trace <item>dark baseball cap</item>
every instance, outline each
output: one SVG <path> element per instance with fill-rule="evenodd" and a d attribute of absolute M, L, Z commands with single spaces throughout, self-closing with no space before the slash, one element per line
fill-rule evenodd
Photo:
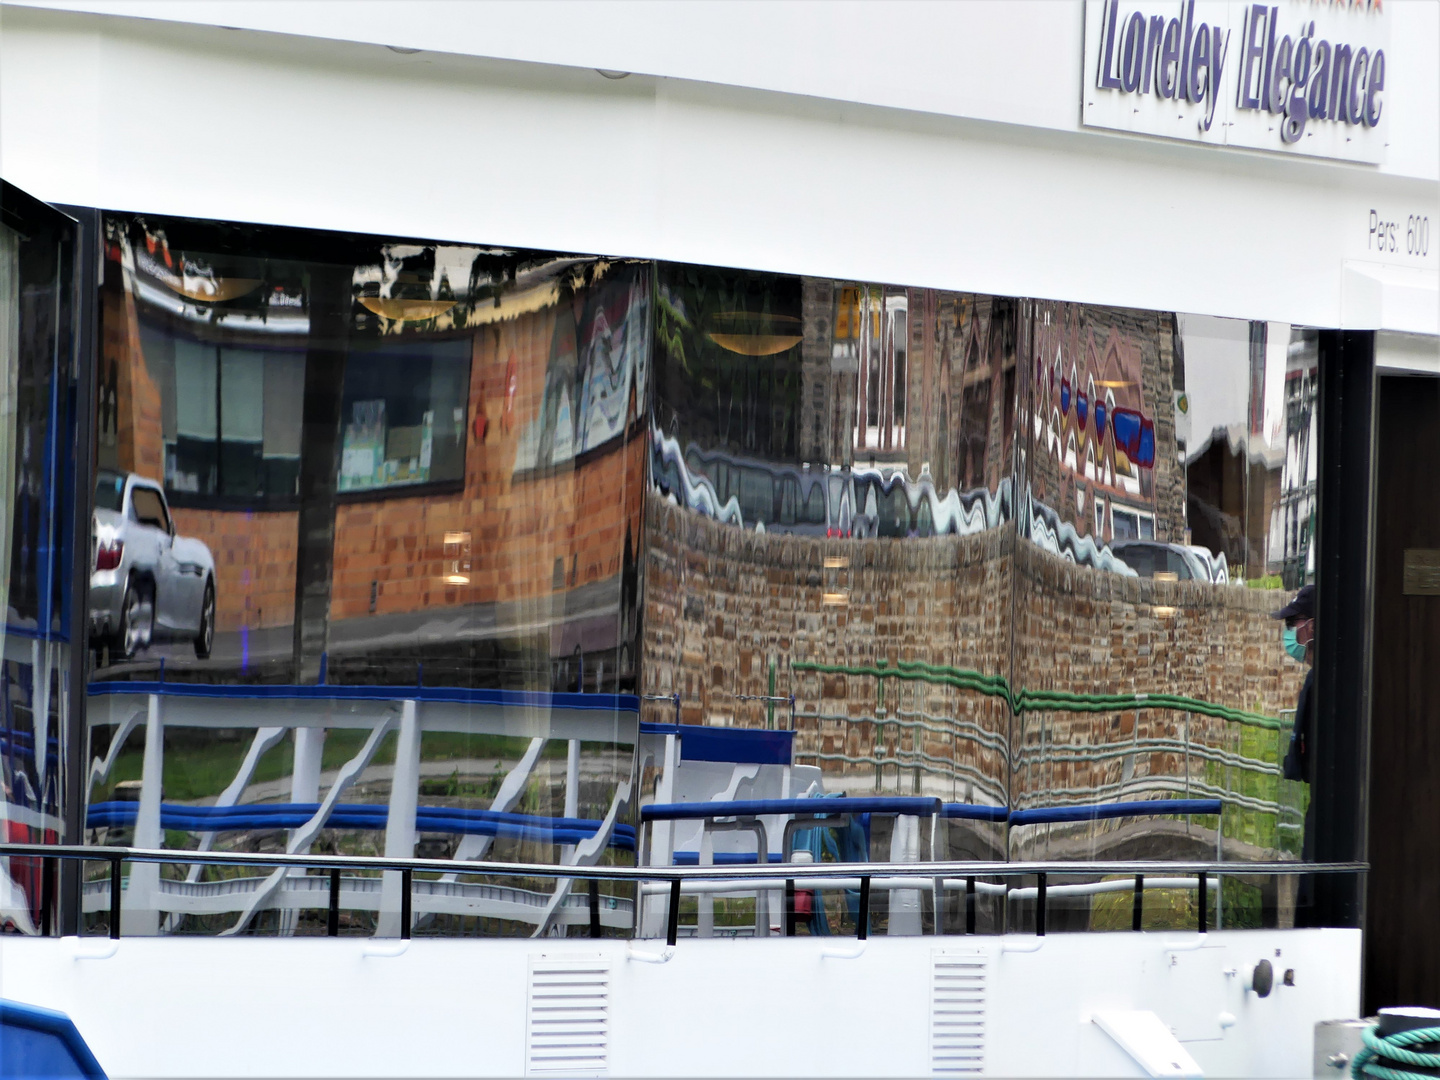
<path fill-rule="evenodd" d="M 1315 602 L 1314 598 L 1315 590 L 1313 584 L 1306 584 L 1300 588 L 1290 602 L 1280 609 L 1271 613 L 1271 619 L 1284 620 L 1315 618 Z"/>

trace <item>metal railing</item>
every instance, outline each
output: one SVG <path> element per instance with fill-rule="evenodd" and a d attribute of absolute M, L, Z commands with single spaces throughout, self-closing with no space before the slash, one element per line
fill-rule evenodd
<path fill-rule="evenodd" d="M 1175 878 L 1194 878 L 1199 893 L 1197 931 L 1207 932 L 1206 893 L 1212 880 L 1224 876 L 1285 876 L 1366 872 L 1368 862 L 1261 862 L 1243 863 L 1136 860 L 1057 862 L 938 861 L 926 863 L 796 863 L 772 865 L 668 867 L 559 865 L 364 856 L 330 856 L 150 849 L 74 845 L 0 844 L 0 858 L 16 857 L 108 863 L 110 884 L 109 938 L 120 939 L 124 863 L 135 863 L 262 867 L 273 869 L 318 870 L 329 874 L 327 935 L 338 937 L 341 871 L 400 873 L 400 939 L 410 939 L 414 875 L 420 873 L 539 877 L 585 881 L 589 889 L 590 937 L 600 937 L 598 887 L 600 882 L 663 883 L 668 893 L 666 937 L 668 947 L 678 943 L 681 890 L 685 882 L 727 886 L 731 889 L 784 889 L 786 897 L 785 935 L 792 936 L 796 925 L 795 892 L 798 884 L 817 889 L 859 888 L 858 940 L 869 937 L 871 887 L 931 889 L 937 897 L 948 891 L 965 891 L 967 935 L 975 932 L 975 897 L 996 887 L 980 878 L 1036 878 L 1035 891 L 1006 889 L 1006 895 L 1035 901 L 1034 935 L 1044 937 L 1050 876 L 1133 877 L 1133 930 L 1140 930 L 1147 876 L 1153 888 L 1176 888 Z M 1113 882 L 1102 882 L 1099 891 L 1116 891 Z M 1057 886 L 1056 891 L 1074 892 L 1077 886 Z M 936 919 L 935 932 L 943 935 L 942 920 Z"/>

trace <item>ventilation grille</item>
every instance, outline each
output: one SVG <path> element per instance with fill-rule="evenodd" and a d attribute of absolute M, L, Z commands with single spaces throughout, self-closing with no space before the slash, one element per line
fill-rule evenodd
<path fill-rule="evenodd" d="M 986 955 L 978 951 L 964 950 L 937 950 L 932 953 L 931 1072 L 938 1076 L 979 1074 L 983 1072 L 986 1001 Z"/>
<path fill-rule="evenodd" d="M 601 956 L 531 956 L 530 961 L 527 1006 L 526 1076 L 561 1075 L 597 1076 L 606 1074 L 608 1063 L 609 961 Z"/>

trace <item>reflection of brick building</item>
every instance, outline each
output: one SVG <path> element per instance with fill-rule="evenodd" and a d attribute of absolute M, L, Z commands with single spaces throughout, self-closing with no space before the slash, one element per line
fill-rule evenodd
<path fill-rule="evenodd" d="M 802 394 L 799 419 L 801 459 L 843 465 L 901 465 L 913 479 L 927 466 L 938 488 L 996 489 L 1000 479 L 1010 473 L 1009 436 L 1013 426 L 1019 336 L 1024 330 L 1018 301 L 925 289 L 902 289 L 856 285 L 806 277 L 803 286 Z M 898 431 L 866 433 L 870 416 L 858 419 L 871 388 L 859 384 L 876 364 L 884 371 L 874 384 Z M 904 390 L 886 391 L 887 380 L 893 380 Z"/>
<path fill-rule="evenodd" d="M 210 548 L 215 560 L 218 632 L 231 632 L 245 625 L 253 629 L 287 626 L 293 620 L 297 514 L 294 510 L 248 511 L 198 509 L 172 505 L 176 528 L 181 534 L 202 539 Z M 161 393 L 144 360 L 135 298 L 123 285 L 123 274 L 108 273 L 101 291 L 102 320 L 102 389 L 114 382 L 113 406 L 106 402 L 99 419 L 97 464 L 160 480 L 165 476 Z"/>
<path fill-rule="evenodd" d="M 959 801 L 1004 799 L 1014 808 L 1080 798 L 1098 786 L 1154 780 L 1184 787 L 1184 756 L 1178 752 L 1140 748 L 1086 762 L 1070 760 L 1085 748 L 1123 749 L 1138 739 L 1188 739 L 1194 746 L 1240 750 L 1240 728 L 1219 719 L 1161 709 L 1115 712 L 1011 712 L 1004 699 L 934 683 L 886 681 L 883 697 L 873 676 L 794 671 L 790 665 L 803 661 L 853 668 L 917 661 L 1001 675 L 1016 689 L 1059 689 L 1084 694 L 1172 693 L 1275 716 L 1293 706 L 1304 670 L 1285 656 L 1272 619 L 1275 594 L 1189 582 L 1152 581 L 1081 567 L 1014 537 L 1008 526 L 968 537 L 831 541 L 734 529 L 652 496 L 647 499 L 643 691 L 661 696 L 679 692 L 683 723 L 764 727 L 770 707 L 740 695 L 796 695 L 799 761 L 821 761 L 829 789 L 873 790 L 877 784 L 890 793 L 924 792 Z M 648 702 L 647 719 L 670 720 L 668 703 Z M 985 733 L 1007 740 L 1014 758 L 984 745 Z M 1206 782 L 1206 762 L 1192 755 L 1188 776 Z M 789 725 L 788 704 L 773 705 L 776 726 Z M 918 718 L 927 723 L 903 727 L 874 721 Z"/>
<path fill-rule="evenodd" d="M 535 603 L 548 610 L 552 596 L 613 579 L 616 594 L 638 551 L 645 448 L 632 394 L 629 432 L 558 467 L 514 473 L 517 447 L 528 425 L 540 410 L 558 307 L 551 304 L 488 321 L 472 320 L 470 379 L 463 483 L 411 495 L 391 489 L 372 496 L 341 496 L 336 509 L 330 612 L 332 622 L 466 605 Z M 289 626 L 294 616 L 297 533 L 297 510 L 197 505 L 182 494 L 173 499 L 177 530 L 205 541 L 216 558 L 217 630 L 221 633 Z M 108 274 L 102 294 L 104 342 L 98 464 L 159 479 L 166 475 L 161 392 L 142 347 L 140 313 L 122 272 Z"/>

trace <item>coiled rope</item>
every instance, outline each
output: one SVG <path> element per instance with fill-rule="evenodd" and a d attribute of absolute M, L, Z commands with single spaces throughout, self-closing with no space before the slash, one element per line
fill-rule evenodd
<path fill-rule="evenodd" d="M 1395 1066 L 1409 1066 L 1417 1069 L 1440 1070 L 1440 1053 L 1415 1051 L 1406 1048 L 1419 1044 L 1440 1044 L 1440 1027 L 1418 1028 L 1382 1036 L 1377 1026 L 1371 1026 L 1363 1032 L 1364 1047 L 1355 1057 L 1351 1066 L 1351 1076 L 1355 1080 L 1430 1080 L 1440 1072 L 1421 1073 Z"/>

